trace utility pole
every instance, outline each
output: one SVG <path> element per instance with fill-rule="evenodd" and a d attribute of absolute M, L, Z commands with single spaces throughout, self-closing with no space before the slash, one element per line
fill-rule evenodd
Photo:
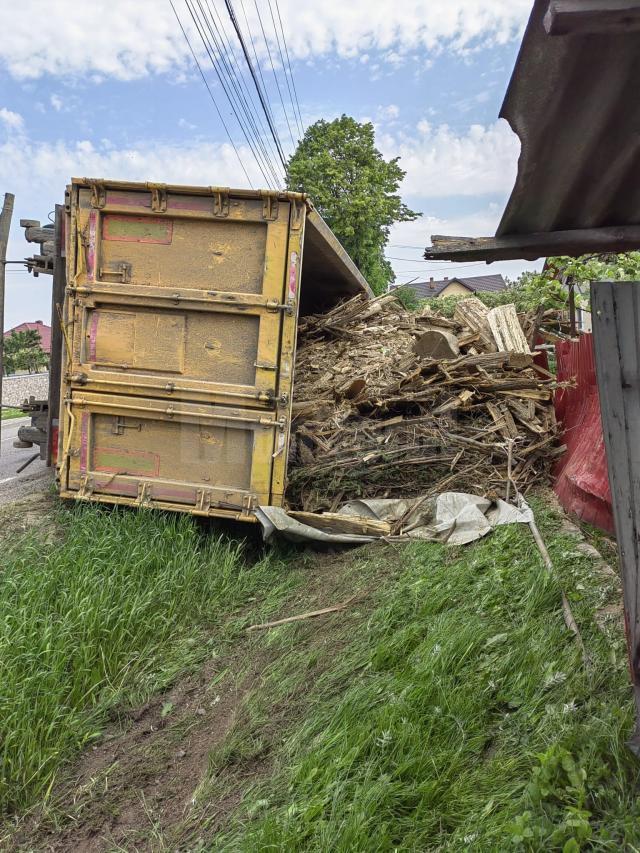
<path fill-rule="evenodd" d="M 4 323 L 6 258 L 10 226 L 13 212 L 14 202 L 14 195 L 10 193 L 5 193 L 3 206 L 0 216 L 0 406 L 1 406 L 2 398 L 4 367 Z M 0 408 L 0 439 L 1 437 L 1 413 L 2 409 Z"/>

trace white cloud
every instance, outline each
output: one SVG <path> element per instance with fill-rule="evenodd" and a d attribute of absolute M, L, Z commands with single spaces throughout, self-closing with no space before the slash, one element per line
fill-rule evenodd
<path fill-rule="evenodd" d="M 96 0 L 91 3 L 79 3 L 75 0 L 50 0 L 47 4 L 47 27 L 42 26 L 42 0 L 24 0 L 18 5 L 8 2 L 0 3 L 0 32 L 11 33 L 11 37 L 0 40 L 0 61 L 15 78 L 35 78 L 44 74 L 73 75 L 93 80 L 108 77 L 129 79 L 153 73 L 180 72 L 190 61 L 189 51 L 168 3 L 155 0 Z M 405 0 L 391 9 L 388 0 L 312 0 L 302 4 L 297 0 L 279 0 L 290 55 L 301 60 L 335 51 L 339 56 L 358 58 L 372 50 L 385 51 L 387 63 L 401 63 L 403 55 L 413 50 L 465 52 L 478 41 L 489 44 L 506 42 L 521 31 L 530 9 L 530 0 Z M 200 49 L 183 0 L 175 1 L 185 28 L 194 36 L 193 45 Z M 254 36 L 260 31 L 253 4 L 245 4 Z"/>
<path fill-rule="evenodd" d="M 377 110 L 377 118 L 381 121 L 392 121 L 398 118 L 400 111 L 399 107 L 393 103 L 385 106 L 379 106 Z"/>
<path fill-rule="evenodd" d="M 62 110 L 63 106 L 63 101 L 60 96 L 56 94 L 52 94 L 50 98 L 50 102 L 54 110 L 58 112 Z"/>
<path fill-rule="evenodd" d="M 415 135 L 399 138 L 386 134 L 377 141 L 386 157 L 400 156 L 400 165 L 407 173 L 402 187 L 403 194 L 408 197 L 433 198 L 452 196 L 473 196 L 508 192 L 514 184 L 520 143 L 505 121 L 501 120 L 489 126 L 473 125 L 464 132 L 457 134 L 446 125 L 434 126 L 424 119 L 417 126 Z"/>
<path fill-rule="evenodd" d="M 6 127 L 20 132 L 24 126 L 24 121 L 21 115 L 2 106 L 0 109 L 0 120 Z"/>

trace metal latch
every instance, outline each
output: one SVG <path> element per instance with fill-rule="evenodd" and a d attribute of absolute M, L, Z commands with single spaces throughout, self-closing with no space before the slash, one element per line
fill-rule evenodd
<path fill-rule="evenodd" d="M 267 370 L 272 371 L 277 371 L 277 366 L 276 364 L 264 361 L 256 360 L 253 366 L 259 369 Z"/>
<path fill-rule="evenodd" d="M 90 182 L 91 192 L 91 197 L 90 202 L 92 207 L 95 208 L 100 209 L 104 207 L 106 203 L 106 189 L 104 185 L 98 182 Z"/>
<path fill-rule="evenodd" d="M 98 273 L 100 278 L 103 279 L 107 276 L 119 277 L 120 283 L 129 283 L 131 280 L 132 267 L 131 263 L 122 262 L 122 263 L 117 264 L 115 269 L 99 268 Z"/>
<path fill-rule="evenodd" d="M 126 424 L 124 416 L 114 416 L 114 421 L 112 427 L 112 434 L 117 435 L 123 435 L 126 428 L 127 429 L 133 429 L 141 432 L 142 427 L 142 423 L 140 422 L 136 424 Z"/>
<path fill-rule="evenodd" d="M 263 200 L 263 218 L 270 221 L 275 221 L 278 217 L 278 210 L 279 206 L 277 194 L 262 190 L 261 192 Z"/>
<path fill-rule="evenodd" d="M 277 299 L 270 299 L 266 301 L 265 306 L 267 311 L 274 313 L 281 311 L 290 315 L 293 311 L 293 306 L 289 304 L 284 304 L 280 303 Z"/>
<path fill-rule="evenodd" d="M 230 201 L 229 196 L 230 190 L 228 188 L 210 187 L 211 191 L 213 194 L 213 215 L 217 217 L 227 217 L 229 213 Z"/>
<path fill-rule="evenodd" d="M 151 190 L 151 211 L 163 213 L 167 211 L 167 192 L 166 185 L 162 184 L 153 184 L 147 183 L 148 188 Z"/>

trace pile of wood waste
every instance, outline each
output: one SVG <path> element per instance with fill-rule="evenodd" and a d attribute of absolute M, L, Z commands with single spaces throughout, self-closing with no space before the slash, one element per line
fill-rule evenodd
<path fill-rule="evenodd" d="M 518 315 L 513 304 L 489 309 L 474 296 L 459 302 L 451 319 L 428 307 L 422 314 L 406 310 L 392 293 L 371 301 L 358 296 L 326 313 L 302 319 L 299 328 L 287 497 L 289 506 L 306 511 L 334 511 L 343 501 L 355 498 L 390 498 L 434 494 L 448 489 L 502 498 L 509 478 L 523 495 L 534 483 L 545 482 L 557 456 L 561 453 L 552 399 L 557 384 L 552 374 L 534 362 L 533 341 L 563 338 L 556 311 L 541 311 Z"/>

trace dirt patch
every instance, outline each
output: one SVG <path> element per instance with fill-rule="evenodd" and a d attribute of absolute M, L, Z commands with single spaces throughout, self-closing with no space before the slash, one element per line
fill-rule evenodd
<path fill-rule="evenodd" d="M 43 490 L 18 500 L 0 505 L 0 525 L 4 542 L 12 542 L 28 533 L 33 533 L 44 542 L 49 542 L 54 540 L 57 534 L 55 515 L 60 506 L 59 498 L 47 490 Z"/>
<path fill-rule="evenodd" d="M 98 743 L 86 750 L 58 783 L 46 808 L 30 815 L 10 838 L 11 849 L 82 853 L 120 849 L 142 851 L 185 849 L 180 842 L 205 821 L 208 835 L 223 825 L 247 789 L 271 770 L 272 745 L 281 740 L 283 731 L 301 714 L 307 687 L 334 658 L 342 641 L 332 634 L 333 620 L 345 618 L 339 613 L 297 624 L 296 642 L 318 649 L 318 663 L 305 673 L 305 682 L 283 701 L 270 703 L 265 716 L 256 721 L 247 709 L 247 698 L 260 687 L 262 673 L 287 651 L 269 644 L 268 630 L 241 634 L 231 651 L 205 663 L 197 674 L 179 680 L 171 689 L 137 709 L 119 711 Z M 365 548 L 352 552 L 333 553 L 299 552 L 299 562 L 308 572 L 308 580 L 283 606 L 280 618 L 339 602 L 347 592 L 365 592 L 353 570 L 358 560 L 365 559 Z M 403 552 L 381 544 L 377 546 L 389 551 L 390 560 Z"/>

